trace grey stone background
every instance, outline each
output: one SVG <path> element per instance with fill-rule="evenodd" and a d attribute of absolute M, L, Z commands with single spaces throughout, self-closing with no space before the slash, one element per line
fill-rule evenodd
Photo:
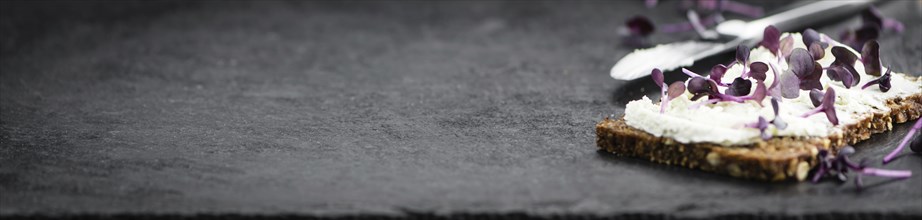
<path fill-rule="evenodd" d="M 597 152 L 593 126 L 605 116 L 622 114 L 625 101 L 637 98 L 654 87 L 646 79 L 622 83 L 607 76 L 612 63 L 632 49 L 619 44 L 616 30 L 629 15 L 646 14 L 662 24 L 684 19 L 667 1 L 656 9 L 646 9 L 640 1 L 383 1 L 338 2 L 318 1 L 3 1 L 0 46 L 0 214 L 7 217 L 140 215 L 182 217 L 201 215 L 433 217 L 634 217 L 638 218 L 755 217 L 880 218 L 919 217 L 922 213 L 922 156 L 905 156 L 886 168 L 914 170 L 914 177 L 903 181 L 865 180 L 873 186 L 858 193 L 852 184 L 768 183 L 742 180 Z M 906 33 L 882 36 L 882 60 L 902 72 L 922 74 L 922 9 L 919 1 L 893 1 L 880 8 L 906 24 Z M 910 128 L 904 124 L 859 145 L 857 157 L 880 160 Z M 859 26 L 857 16 L 817 27 L 835 37 L 842 30 Z M 661 43 L 692 36 L 658 34 L 651 40 Z M 711 64 L 731 59 L 725 55 L 702 62 Z M 760 2 L 770 9 L 784 3 Z"/>

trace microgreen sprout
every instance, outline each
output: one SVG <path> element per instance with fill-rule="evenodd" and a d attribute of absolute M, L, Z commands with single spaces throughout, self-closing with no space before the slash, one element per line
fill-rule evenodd
<path fill-rule="evenodd" d="M 661 105 L 660 114 L 664 113 L 667 106 L 669 102 L 684 93 L 686 89 L 684 83 L 680 81 L 675 82 L 671 84 L 667 87 L 664 81 L 664 77 L 663 72 L 659 69 L 656 68 L 651 71 L 651 77 L 654 81 L 661 89 Z"/>
<path fill-rule="evenodd" d="M 808 49 L 810 53 L 814 60 L 818 60 L 822 59 L 825 55 L 825 51 L 822 47 L 822 46 L 815 42 L 811 44 L 810 45 Z"/>
<path fill-rule="evenodd" d="M 889 91 L 892 86 L 891 81 L 891 69 L 888 67 L 887 71 L 880 78 L 872 80 L 867 83 L 863 86 L 862 85 L 862 89 L 866 89 L 872 85 L 877 84 L 880 90 L 880 91 L 885 92 Z"/>
<path fill-rule="evenodd" d="M 779 62 L 788 57 L 793 49 L 794 49 L 794 40 L 792 36 L 788 34 L 788 36 L 780 40 L 779 50 L 781 54 L 778 56 Z"/>
<path fill-rule="evenodd" d="M 883 163 L 886 164 L 892 161 L 902 150 L 911 139 L 914 134 L 921 129 L 922 129 L 922 117 L 915 122 L 915 123 L 908 133 L 897 147 L 883 159 Z"/>
<path fill-rule="evenodd" d="M 737 48 L 736 53 L 736 57 L 735 64 L 739 64 L 743 66 L 743 70 L 742 71 L 744 74 L 747 73 L 747 69 L 749 58 L 750 52 L 750 48 L 744 44 L 740 44 Z"/>
<path fill-rule="evenodd" d="M 624 35 L 622 39 L 624 44 L 635 46 L 647 46 L 647 37 L 653 33 L 656 29 L 653 23 L 647 17 L 638 15 L 631 18 L 627 20 L 621 34 Z"/>
<path fill-rule="evenodd" d="M 880 29 L 879 25 L 872 23 L 864 23 L 861 27 L 855 30 L 847 30 L 842 33 L 840 37 L 841 42 L 851 47 L 859 50 L 860 53 L 861 47 L 864 43 L 868 41 L 877 39 L 880 34 Z"/>
<path fill-rule="evenodd" d="M 899 33 L 904 31 L 904 27 L 902 23 L 894 19 L 885 17 L 873 6 L 864 11 L 862 14 L 861 25 L 857 30 L 847 30 L 841 33 L 841 42 L 842 42 L 856 49 L 860 52 L 863 52 L 864 48 L 862 47 L 866 42 L 877 39 L 880 35 L 882 31 L 887 31 L 892 30 Z"/>
<path fill-rule="evenodd" d="M 862 19 L 863 23 L 873 23 L 879 27 L 883 30 L 892 30 L 898 32 L 903 32 L 904 28 L 903 24 L 897 20 L 891 18 L 883 17 L 879 10 L 872 6 L 866 10 L 862 14 Z"/>
<path fill-rule="evenodd" d="M 717 85 L 724 86 L 728 86 L 722 82 L 722 78 L 728 69 L 728 67 L 722 64 L 718 64 L 711 68 L 711 73 L 709 74 L 709 78 L 717 83 Z"/>
<path fill-rule="evenodd" d="M 779 83 L 780 79 L 777 70 L 778 69 L 774 64 L 770 63 L 771 68 L 773 75 L 773 79 L 772 84 L 769 86 L 768 91 L 769 89 L 769 94 L 774 98 L 781 100 L 781 96 L 782 98 L 780 87 L 777 85 L 781 84 Z"/>
<path fill-rule="evenodd" d="M 693 93 L 692 101 L 699 99 L 702 97 L 710 95 L 716 93 L 716 89 L 717 85 L 713 80 L 706 79 L 702 77 L 692 77 L 688 82 L 687 88 L 688 92 Z"/>
<path fill-rule="evenodd" d="M 799 90 L 821 89 L 822 85 L 820 79 L 822 75 L 822 67 L 813 58 L 809 51 L 801 48 L 795 48 L 790 55 L 790 65 L 789 70 L 782 74 L 779 80 L 781 84 L 781 96 L 785 98 L 795 98 L 799 97 Z"/>
<path fill-rule="evenodd" d="M 668 86 L 668 88 L 666 92 L 666 97 L 662 98 L 661 105 L 660 114 L 664 113 L 666 108 L 667 107 L 669 102 L 682 94 L 686 91 L 686 88 L 684 82 L 679 81 L 675 82 L 674 82 Z"/>
<path fill-rule="evenodd" d="M 755 91 L 751 94 L 746 96 L 736 96 L 720 93 L 717 88 L 717 83 L 713 80 L 701 76 L 687 69 L 683 68 L 682 71 L 692 77 L 688 82 L 687 90 L 694 95 L 691 99 L 693 101 L 705 96 L 709 96 L 709 99 L 717 99 L 720 101 L 729 101 L 742 103 L 748 100 L 752 100 L 757 102 L 761 106 L 763 100 L 767 94 L 767 89 L 763 81 L 758 81 Z"/>
<path fill-rule="evenodd" d="M 840 46 L 836 46 L 831 49 L 831 52 L 835 58 L 835 60 L 827 69 L 827 76 L 834 81 L 841 81 L 846 88 L 849 88 L 858 84 L 860 80 L 857 70 L 854 67 L 855 61 L 858 59 L 857 56 L 847 49 Z"/>
<path fill-rule="evenodd" d="M 762 41 L 759 44 L 767 49 L 773 54 L 777 56 L 779 55 L 781 42 L 780 41 L 781 32 L 777 28 L 772 25 L 768 25 L 765 29 L 764 28 Z"/>
<path fill-rule="evenodd" d="M 866 74 L 876 76 L 881 76 L 881 64 L 879 54 L 879 44 L 876 40 L 872 40 L 865 43 L 861 52 L 861 62 L 863 63 L 865 70 L 864 68 Z"/>
<path fill-rule="evenodd" d="M 766 78 L 766 74 L 765 74 L 768 70 L 768 65 L 762 62 L 753 62 L 748 66 L 750 67 L 748 72 L 747 72 L 740 77 L 744 78 L 751 77 L 757 80 L 758 81 L 764 81 Z"/>
<path fill-rule="evenodd" d="M 820 34 L 816 31 L 813 29 L 809 28 L 802 32 L 802 38 L 804 45 L 808 46 L 813 44 L 816 43 L 821 46 L 821 48 L 825 49 L 828 45 L 828 43 L 824 42 L 824 41 Z"/>
<path fill-rule="evenodd" d="M 823 96 L 824 98 L 825 93 L 820 90 L 816 89 L 811 89 L 809 93 L 809 97 L 814 107 L 819 107 L 822 102 Z"/>
<path fill-rule="evenodd" d="M 744 96 L 749 94 L 752 86 L 752 82 L 749 80 L 745 79 L 742 77 L 737 77 L 728 87 L 725 91 L 724 93 L 728 95 L 735 96 Z"/>
<path fill-rule="evenodd" d="M 801 117 L 805 118 L 818 113 L 825 113 L 829 121 L 834 125 L 838 125 L 838 121 L 835 110 L 834 106 L 835 100 L 835 91 L 832 87 L 828 87 L 820 105 L 814 109 L 801 115 Z"/>
<path fill-rule="evenodd" d="M 779 114 L 779 106 L 780 104 L 778 99 L 774 97 L 772 98 L 771 99 L 771 103 L 773 108 L 774 114 L 774 119 L 770 122 L 778 129 L 782 130 L 786 128 L 787 127 L 787 123 L 783 121 Z"/>
<path fill-rule="evenodd" d="M 665 83 L 664 82 L 664 77 L 663 73 L 660 69 L 656 68 L 654 68 L 651 72 L 651 78 L 653 79 L 657 86 L 661 88 L 661 109 L 660 113 L 664 113 L 664 108 L 663 106 L 666 101 L 667 96 L 666 95 L 667 87 Z"/>
<path fill-rule="evenodd" d="M 648 36 L 655 31 L 655 27 L 651 21 L 647 17 L 638 15 L 627 20 L 626 25 L 631 34 L 642 36 Z"/>
<path fill-rule="evenodd" d="M 771 134 L 767 133 L 766 130 L 768 127 L 768 122 L 764 117 L 760 116 L 759 115 L 757 122 L 751 123 L 746 124 L 745 127 L 759 129 L 760 131 L 761 137 L 763 140 L 767 140 L 771 138 Z"/>
<path fill-rule="evenodd" d="M 690 77 L 693 78 L 697 77 L 702 78 L 704 78 L 701 75 L 694 72 L 685 68 L 683 68 L 682 71 L 684 73 Z"/>
<path fill-rule="evenodd" d="M 837 155 L 830 155 L 828 151 L 824 149 L 820 150 L 817 156 L 819 163 L 816 171 L 813 175 L 812 182 L 817 183 L 822 177 L 830 175 L 835 176 L 839 181 L 844 182 L 848 180 L 847 172 L 852 171 L 856 173 L 855 184 L 860 190 L 863 186 L 862 176 L 866 175 L 871 176 L 885 177 L 899 179 L 904 179 L 910 177 L 913 173 L 909 170 L 892 170 L 868 167 L 865 160 L 860 163 L 856 163 L 847 157 L 855 153 L 854 147 L 846 146 L 840 150 Z"/>

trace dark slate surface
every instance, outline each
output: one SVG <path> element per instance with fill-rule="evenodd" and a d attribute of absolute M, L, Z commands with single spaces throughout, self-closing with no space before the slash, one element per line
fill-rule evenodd
<path fill-rule="evenodd" d="M 608 68 L 631 49 L 619 45 L 615 30 L 629 15 L 648 13 L 658 22 L 679 21 L 682 16 L 671 9 L 647 10 L 638 2 L 326 2 L 293 1 L 211 2 L 41 2 L 3 2 L 0 90 L 0 215 L 161 215 L 174 217 L 235 215 L 328 216 L 378 215 L 422 217 L 554 216 L 689 217 L 765 215 L 771 217 L 902 217 L 922 215 L 922 157 L 911 154 L 886 167 L 912 170 L 917 175 L 902 181 L 865 180 L 875 186 L 858 193 L 852 184 L 766 183 L 741 180 L 597 152 L 593 125 L 605 116 L 622 114 L 624 102 L 642 95 L 641 82 L 619 82 L 608 78 Z M 906 23 L 907 33 L 882 37 L 884 63 L 904 72 L 922 73 L 922 7 L 918 1 L 896 1 L 881 8 Z M 857 146 L 859 158 L 880 159 L 910 128 L 899 124 L 894 132 L 881 134 Z M 835 34 L 858 23 L 855 17 L 822 27 L 823 32 Z M 680 36 L 657 36 L 653 40 L 661 43 Z M 712 59 L 711 63 L 731 59 L 725 56 Z"/>

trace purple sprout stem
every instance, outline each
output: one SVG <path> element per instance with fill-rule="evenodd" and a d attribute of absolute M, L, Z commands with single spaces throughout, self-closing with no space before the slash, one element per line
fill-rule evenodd
<path fill-rule="evenodd" d="M 704 78 L 702 76 L 696 73 L 692 72 L 692 71 L 685 68 L 682 68 L 682 72 L 691 77 L 700 77 Z"/>
<path fill-rule="evenodd" d="M 773 79 L 772 83 L 769 87 L 768 89 L 769 91 L 777 86 L 779 82 L 779 75 L 776 70 L 777 70 L 776 66 L 774 64 L 770 63 L 769 64 L 773 73 Z M 781 57 L 780 55 L 779 57 Z"/>
<path fill-rule="evenodd" d="M 892 161 L 903 149 L 911 139 L 914 134 L 921 128 L 922 128 L 922 117 L 915 122 L 915 123 L 908 133 L 897 147 L 883 159 L 883 164 L 886 164 Z"/>
<path fill-rule="evenodd" d="M 814 173 L 812 180 L 813 183 L 817 183 L 826 173 L 827 172 L 827 168 L 821 164 L 820 165 L 816 173 Z"/>
<path fill-rule="evenodd" d="M 689 10 L 687 14 L 689 21 L 693 28 L 699 35 L 700 36 L 704 37 L 705 36 L 707 31 L 706 26 L 702 24 L 700 17 L 694 10 Z"/>
<path fill-rule="evenodd" d="M 742 72 L 741 77 L 745 79 L 748 79 L 749 77 L 749 73 L 747 67 L 748 67 L 745 63 L 741 63 L 742 67 Z"/>
<path fill-rule="evenodd" d="M 723 94 L 718 93 L 713 95 L 717 96 L 720 100 L 727 101 L 731 101 L 741 103 L 745 102 L 747 99 L 748 101 L 747 97 L 751 97 L 752 96 L 739 97 Z"/>
<path fill-rule="evenodd" d="M 867 83 L 860 88 L 863 90 L 875 84 L 878 84 L 879 83 L 879 79 L 876 79 L 872 80 Z"/>
<path fill-rule="evenodd" d="M 888 27 L 899 33 L 901 33 L 904 31 L 904 27 L 902 23 L 894 19 L 890 18 L 884 18 L 882 22 L 884 27 Z"/>
<path fill-rule="evenodd" d="M 912 176 L 912 174 L 911 170 L 893 170 L 874 168 L 865 168 L 861 170 L 861 174 L 867 175 L 884 177 L 897 178 L 907 178 Z"/>
<path fill-rule="evenodd" d="M 825 109 L 822 105 L 821 106 L 814 109 L 801 115 L 800 117 L 805 118 L 806 118 L 813 115 L 824 111 Z"/>
<path fill-rule="evenodd" d="M 662 114 L 666 111 L 665 110 L 666 105 L 668 105 L 668 101 L 667 100 L 668 98 L 666 94 L 666 89 L 667 87 L 665 83 L 663 83 L 663 85 L 661 87 L 661 105 L 660 114 Z"/>

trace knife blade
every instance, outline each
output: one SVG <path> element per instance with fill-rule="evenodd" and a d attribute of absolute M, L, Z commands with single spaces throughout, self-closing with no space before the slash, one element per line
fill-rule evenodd
<path fill-rule="evenodd" d="M 874 0 L 845 0 L 843 1 L 814 1 L 790 6 L 788 10 L 760 19 L 748 22 L 737 20 L 724 21 L 717 25 L 716 31 L 722 35 L 723 42 L 717 41 L 692 40 L 658 45 L 652 48 L 644 49 L 638 49 L 620 59 L 611 69 L 610 76 L 617 80 L 632 80 L 649 75 L 653 68 L 658 68 L 664 71 L 674 70 L 681 67 L 692 66 L 695 61 L 734 49 L 740 44 L 754 45 L 761 40 L 763 29 L 772 24 L 782 31 L 789 31 L 809 25 L 848 15 L 853 15 L 855 11 L 868 7 Z"/>

